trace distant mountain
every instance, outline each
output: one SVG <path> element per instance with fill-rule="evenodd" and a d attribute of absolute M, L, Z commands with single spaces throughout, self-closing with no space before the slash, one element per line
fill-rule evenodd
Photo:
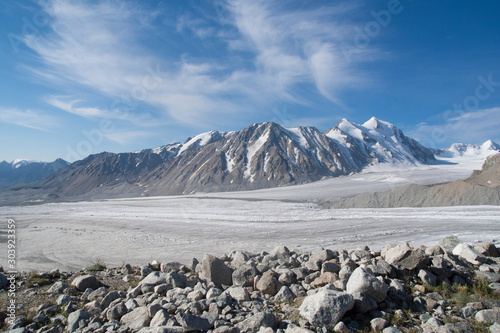
<path fill-rule="evenodd" d="M 437 153 L 438 156 L 449 157 L 478 157 L 485 158 L 500 152 L 500 145 L 496 143 L 491 140 L 488 140 L 479 146 L 472 144 L 454 143 L 449 147 L 443 150 L 438 150 Z"/>
<path fill-rule="evenodd" d="M 201 134 L 182 142 L 136 152 L 115 154 L 109 153 L 96 154 L 76 162 L 32 186 L 15 192 L 22 198 L 45 195 L 64 198 L 72 197 L 85 199 L 159 195 L 189 194 L 197 192 L 209 192 L 257 189 L 305 183 L 327 178 L 356 173 L 371 165 L 385 164 L 418 166 L 435 160 L 432 150 L 421 145 L 388 122 L 372 118 L 361 126 L 344 119 L 340 123 L 323 133 L 314 127 L 299 127 L 286 129 L 273 122 L 254 124 L 238 132 L 223 132 L 213 131 Z M 8 197 L 9 193 L 2 193 L 3 198 Z"/>
<path fill-rule="evenodd" d="M 5 188 L 19 184 L 28 184 L 35 183 L 61 169 L 71 164 L 61 159 L 57 159 L 52 162 L 44 162 L 24 160 L 19 159 L 9 163 L 5 161 L 0 162 L 0 189 Z"/>

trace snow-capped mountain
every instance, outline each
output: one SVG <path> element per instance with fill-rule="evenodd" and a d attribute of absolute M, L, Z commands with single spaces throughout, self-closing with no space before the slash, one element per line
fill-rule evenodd
<path fill-rule="evenodd" d="M 358 168 L 362 168 L 366 166 L 367 162 L 372 165 L 377 164 L 406 164 L 415 165 L 424 164 L 435 159 L 431 150 L 423 146 L 413 139 L 405 136 L 403 132 L 390 123 L 389 123 L 373 117 L 362 125 L 355 124 L 343 118 L 338 125 L 326 132 L 326 135 L 336 143 L 342 150 L 343 155 L 351 161 L 353 167 Z"/>
<path fill-rule="evenodd" d="M 5 188 L 19 184 L 23 184 L 34 183 L 65 167 L 69 165 L 69 163 L 61 159 L 57 159 L 52 162 L 44 162 L 20 159 L 17 159 L 9 163 L 5 161 L 0 162 L 0 188 Z"/>
<path fill-rule="evenodd" d="M 491 140 L 487 140 L 487 141 L 480 145 L 469 144 L 459 143 L 455 143 L 446 149 L 438 151 L 438 155 L 445 157 L 467 157 L 480 158 L 484 159 L 490 156 L 495 154 L 500 153 L 500 145 L 496 143 Z"/>
<path fill-rule="evenodd" d="M 359 172 L 368 166 L 376 164 L 407 165 L 421 165 L 434 160 L 433 151 L 407 137 L 390 123 L 373 118 L 361 125 L 356 124 L 344 119 L 337 125 L 323 133 L 314 127 L 285 128 L 273 122 L 254 124 L 238 132 L 224 132 L 212 131 L 190 138 L 183 143 L 176 143 L 136 152 L 115 154 L 107 153 L 92 155 L 45 179 L 36 185 L 45 191 L 60 196 L 85 196 L 95 198 L 124 196 L 186 194 L 197 192 L 208 192 L 255 189 L 298 184 Z"/>

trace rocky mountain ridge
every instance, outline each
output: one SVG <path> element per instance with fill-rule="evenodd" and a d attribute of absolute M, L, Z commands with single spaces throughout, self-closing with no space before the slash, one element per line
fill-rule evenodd
<path fill-rule="evenodd" d="M 32 187 L 17 189 L 15 193 L 0 193 L 3 202 L 8 203 L 12 198 L 18 202 L 34 196 L 38 198 L 104 198 L 158 195 L 173 195 L 203 192 L 246 190 L 300 184 L 358 172 L 368 165 L 381 164 L 404 165 L 422 165 L 436 160 L 432 150 L 421 145 L 388 122 L 372 118 L 361 126 L 344 119 L 336 126 L 322 133 L 314 127 L 301 127 L 286 129 L 275 123 L 254 124 L 238 132 L 221 132 L 213 131 L 190 138 L 184 143 L 177 143 L 136 152 L 115 154 L 107 153 L 92 155 L 67 167 L 42 180 Z"/>

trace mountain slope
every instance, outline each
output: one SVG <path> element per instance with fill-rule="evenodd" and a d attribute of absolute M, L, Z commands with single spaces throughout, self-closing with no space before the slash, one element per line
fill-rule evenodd
<path fill-rule="evenodd" d="M 34 183 L 69 165 L 69 163 L 61 159 L 57 159 L 52 162 L 44 162 L 20 160 L 16 160 L 11 163 L 5 162 L 7 161 L 0 162 L 0 189 L 5 188 L 19 184 L 27 184 Z"/>
<path fill-rule="evenodd" d="M 349 198 L 345 198 L 333 203 L 326 205 L 331 208 L 382 208 L 405 207 L 424 207 L 447 206 L 484 205 L 500 205 L 500 155 L 495 155 L 487 158 L 483 165 L 482 170 L 476 170 L 467 180 L 460 180 L 448 183 L 428 186 L 413 184 L 402 186 L 388 191 L 368 194 L 364 194 Z"/>

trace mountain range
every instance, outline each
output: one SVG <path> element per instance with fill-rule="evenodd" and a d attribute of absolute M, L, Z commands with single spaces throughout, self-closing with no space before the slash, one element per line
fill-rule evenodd
<path fill-rule="evenodd" d="M 29 198 L 44 201 L 56 198 L 71 199 L 81 199 L 190 194 L 198 192 L 212 192 L 256 189 L 298 184 L 360 172 L 368 166 L 380 165 L 403 166 L 417 166 L 436 162 L 435 154 L 464 154 L 474 150 L 477 146 L 457 145 L 451 150 L 437 150 L 425 147 L 388 122 L 373 118 L 361 125 L 343 119 L 334 127 L 322 132 L 314 127 L 285 128 L 273 122 L 254 124 L 238 132 L 225 132 L 213 131 L 200 134 L 181 143 L 170 144 L 152 149 L 118 154 L 103 152 L 73 163 L 32 185 L 1 191 L 0 198 L 3 205 L 13 201 L 20 202 Z M 499 149 L 495 142 L 489 142 L 490 149 Z M 482 152 L 487 147 L 478 147 Z"/>
<path fill-rule="evenodd" d="M 61 159 L 57 159 L 52 162 L 47 162 L 31 161 L 19 159 L 9 163 L 5 161 L 0 162 L 0 189 L 9 187 L 20 184 L 27 184 L 34 183 L 69 165 L 70 163 Z"/>

